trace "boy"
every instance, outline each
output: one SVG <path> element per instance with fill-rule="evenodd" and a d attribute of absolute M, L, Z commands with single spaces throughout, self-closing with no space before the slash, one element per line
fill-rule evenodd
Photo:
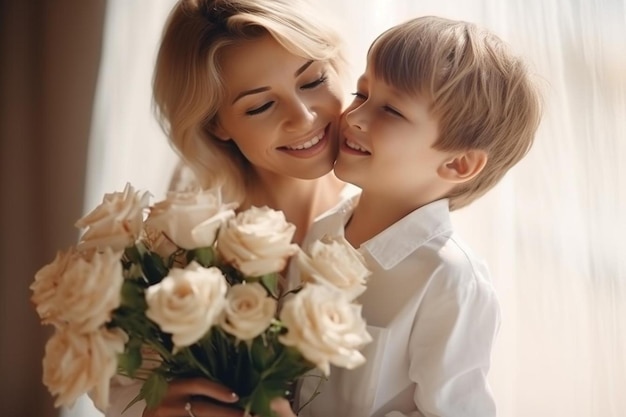
<path fill-rule="evenodd" d="M 471 24 L 434 17 L 421 17 L 393 27 L 377 38 L 369 49 L 366 72 L 359 78 L 354 100 L 342 117 L 340 132 L 340 151 L 334 172 L 340 178 L 363 189 L 357 207 L 343 207 L 317 224 L 319 234 L 340 232 L 344 226 L 346 239 L 363 254 L 372 272 L 365 292 L 358 300 L 374 341 L 364 348 L 367 364 L 351 371 L 334 368 L 318 397 L 303 409 L 300 416 L 387 417 L 411 416 L 482 417 L 496 416 L 495 405 L 487 380 L 492 346 L 500 321 L 498 302 L 486 266 L 457 238 L 450 225 L 449 211 L 468 205 L 495 185 L 530 149 L 540 117 L 539 95 L 523 62 L 509 52 L 499 38 Z M 313 377 L 304 380 L 300 398 L 301 404 L 311 396 L 317 382 Z"/>

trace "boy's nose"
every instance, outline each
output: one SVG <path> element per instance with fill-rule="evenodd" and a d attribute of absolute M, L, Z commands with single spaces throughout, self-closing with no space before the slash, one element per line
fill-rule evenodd
<path fill-rule="evenodd" d="M 365 119 L 362 114 L 363 113 L 359 111 L 360 107 L 350 111 L 346 113 L 345 118 L 348 125 L 357 130 L 362 131 L 366 131 L 366 123 Z"/>

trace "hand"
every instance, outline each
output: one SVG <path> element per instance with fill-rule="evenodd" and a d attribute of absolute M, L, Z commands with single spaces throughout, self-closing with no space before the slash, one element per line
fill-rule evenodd
<path fill-rule="evenodd" d="M 276 413 L 276 417 L 296 417 L 290 406 L 289 402 L 284 398 L 277 398 L 272 401 L 270 405 L 271 409 Z"/>
<path fill-rule="evenodd" d="M 229 388 L 202 378 L 194 378 L 190 379 L 183 379 L 171 381 L 168 385 L 168 389 L 161 402 L 156 408 L 146 408 L 141 416 L 146 417 L 185 417 L 189 414 L 185 409 L 185 405 L 189 402 L 191 405 L 191 409 L 195 417 L 242 417 L 244 414 L 242 410 L 234 407 L 232 404 L 238 401 L 238 397 Z"/>

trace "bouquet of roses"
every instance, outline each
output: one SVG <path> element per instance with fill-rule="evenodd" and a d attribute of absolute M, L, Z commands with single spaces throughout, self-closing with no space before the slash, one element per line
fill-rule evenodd
<path fill-rule="evenodd" d="M 331 365 L 352 369 L 365 361 L 358 349 L 371 340 L 355 299 L 365 288 L 365 278 L 369 273 L 360 256 L 343 238 L 326 238 L 313 243 L 308 254 L 291 242 L 296 227 L 287 223 L 281 211 L 254 207 L 236 214 L 233 205 L 221 202 L 219 190 L 170 193 L 164 201 L 150 205 L 148 193 L 140 193 L 128 184 L 124 191 L 105 195 L 100 205 L 77 222 L 76 226 L 85 229 L 77 245 L 59 253 L 53 261 L 39 270 L 32 285 L 32 300 L 43 323 L 53 325 L 56 330 L 45 347 L 43 382 L 56 397 L 56 406 L 71 406 L 80 394 L 89 393 L 98 409 L 105 410 L 108 405 L 110 380 L 117 374 L 144 381 L 137 400 L 145 399 L 149 407 L 158 405 L 171 378 L 204 377 L 227 386 L 239 394 L 241 407 L 249 412 L 269 417 L 269 402 L 275 397 L 284 396 L 294 380 L 317 367 L 327 376 Z M 280 274 L 292 256 L 298 263 L 301 285 L 284 293 Z"/>

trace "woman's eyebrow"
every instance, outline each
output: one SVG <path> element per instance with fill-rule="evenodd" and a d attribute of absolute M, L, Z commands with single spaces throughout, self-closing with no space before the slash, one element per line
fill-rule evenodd
<path fill-rule="evenodd" d="M 238 94 L 232 102 L 231 104 L 233 104 L 241 98 L 245 96 L 262 92 L 270 90 L 270 87 L 264 86 L 265 87 L 260 87 L 244 91 Z M 309 66 L 313 64 L 314 60 L 310 60 L 297 69 L 294 74 L 294 77 L 296 77 L 303 73 Z"/>
<path fill-rule="evenodd" d="M 309 66 L 313 64 L 313 62 L 315 61 L 311 60 L 307 62 L 295 71 L 294 76 L 295 77 L 296 77 L 303 73 Z"/>
<path fill-rule="evenodd" d="M 255 94 L 266 91 L 270 90 L 270 87 L 266 86 L 263 87 L 255 88 L 254 89 L 246 90 L 238 94 L 232 102 L 231 105 L 243 97 L 248 95 Z"/>

